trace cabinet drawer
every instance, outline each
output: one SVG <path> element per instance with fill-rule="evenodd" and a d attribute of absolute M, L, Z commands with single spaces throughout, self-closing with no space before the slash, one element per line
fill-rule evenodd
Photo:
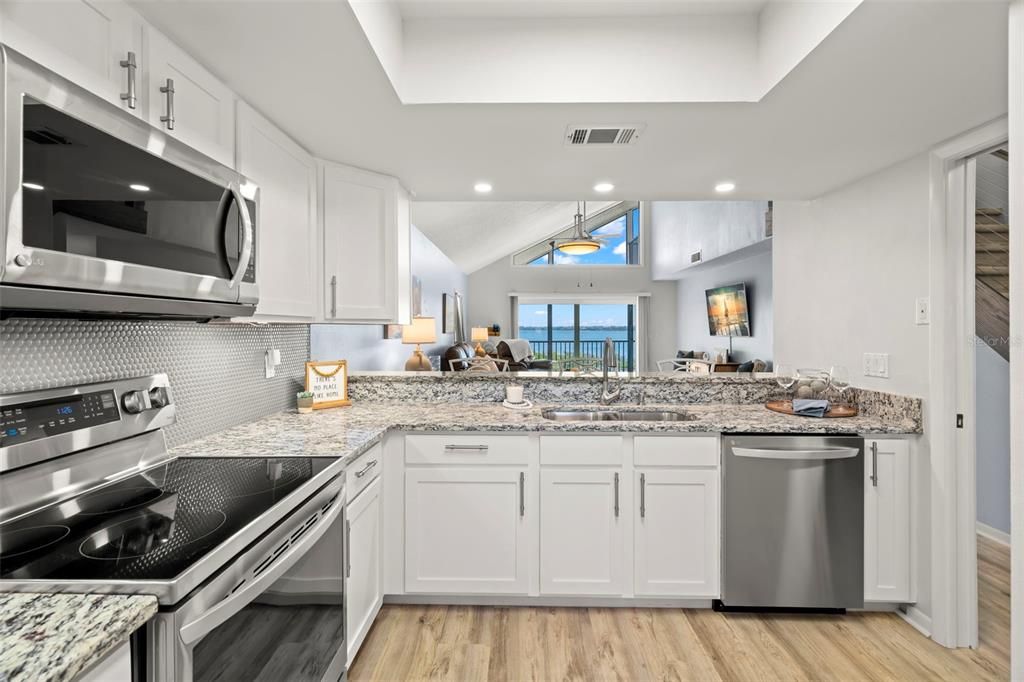
<path fill-rule="evenodd" d="M 376 444 L 346 467 L 346 496 L 349 501 L 354 500 L 359 493 L 379 477 L 381 466 L 382 445 Z"/>
<path fill-rule="evenodd" d="M 621 466 L 623 461 L 623 450 L 622 437 L 615 435 L 589 435 L 585 436 L 541 436 L 540 441 L 540 465 L 586 465 Z"/>
<path fill-rule="evenodd" d="M 663 437 L 637 436 L 635 440 L 635 462 L 637 466 L 719 466 L 719 438 L 702 436 L 696 437 Z"/>
<path fill-rule="evenodd" d="M 441 464 L 446 465 L 483 464 L 526 465 L 528 458 L 528 438 L 524 436 L 505 436 L 461 434 L 457 435 L 408 435 L 405 440 L 405 460 L 407 464 Z"/>

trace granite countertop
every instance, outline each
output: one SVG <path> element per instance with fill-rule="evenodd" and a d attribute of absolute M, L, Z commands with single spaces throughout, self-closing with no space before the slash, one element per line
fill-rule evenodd
<path fill-rule="evenodd" d="M 71 680 L 126 641 L 131 634 L 157 613 L 157 598 L 152 596 L 142 596 L 54 593 L 50 594 L 0 593 L 0 680 L 7 682 L 43 682 Z"/>
<path fill-rule="evenodd" d="M 767 410 L 763 405 L 646 405 L 639 409 L 649 410 L 685 411 L 697 418 L 690 421 L 674 422 L 557 422 L 543 418 L 541 412 L 555 405 L 538 405 L 523 411 L 508 410 L 497 403 L 357 403 L 350 407 L 321 410 L 310 414 L 299 414 L 295 411 L 281 412 L 175 448 L 171 452 L 178 456 L 335 456 L 350 461 L 380 441 L 387 431 L 436 432 L 456 431 L 477 432 L 523 432 L 724 433 L 753 432 L 762 433 L 917 434 L 921 428 L 911 420 L 887 419 L 867 415 L 838 419 L 817 419 L 784 415 Z M 623 403 L 610 406 L 572 406 L 599 409 L 638 409 L 635 405 Z"/>

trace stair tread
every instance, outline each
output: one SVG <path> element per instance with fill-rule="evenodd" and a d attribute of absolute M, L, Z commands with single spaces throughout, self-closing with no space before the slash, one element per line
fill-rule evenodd
<path fill-rule="evenodd" d="M 1004 275 L 983 275 L 979 274 L 977 279 L 1001 295 L 1005 298 L 1009 298 L 1009 277 Z"/>
<path fill-rule="evenodd" d="M 976 251 L 1001 252 L 1008 252 L 1009 246 L 1009 242 L 1008 237 L 1004 234 L 997 234 L 989 232 L 983 232 L 979 231 L 975 236 L 975 241 Z"/>
<path fill-rule="evenodd" d="M 1009 276 L 1009 268 L 1006 266 L 978 265 L 976 268 L 976 274 L 980 276 L 989 275 L 996 275 Z"/>
<path fill-rule="evenodd" d="M 981 216 L 997 216 L 1002 214 L 1002 209 L 998 208 L 976 208 L 976 215 Z"/>

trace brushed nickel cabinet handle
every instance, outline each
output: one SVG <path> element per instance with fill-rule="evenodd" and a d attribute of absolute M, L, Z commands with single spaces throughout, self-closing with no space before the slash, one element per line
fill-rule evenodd
<path fill-rule="evenodd" d="M 334 318 L 336 317 L 336 298 L 337 288 L 337 277 L 332 275 L 330 282 L 331 292 L 331 317 Z"/>
<path fill-rule="evenodd" d="M 617 519 L 620 515 L 619 500 L 619 473 L 615 472 L 614 475 L 614 515 Z"/>
<path fill-rule="evenodd" d="M 878 487 L 878 445 L 877 441 L 873 441 L 871 446 L 872 458 L 872 472 L 870 477 L 873 487 Z"/>
<path fill-rule="evenodd" d="M 640 479 L 640 514 L 641 518 L 645 518 L 646 509 L 645 500 L 645 489 L 646 485 L 645 474 L 641 472 Z"/>
<path fill-rule="evenodd" d="M 358 470 L 355 474 L 357 478 L 361 478 L 373 468 L 378 464 L 378 460 L 372 460 L 367 463 L 365 467 L 359 471 Z"/>
<path fill-rule="evenodd" d="M 128 108 L 134 110 L 137 106 L 136 83 L 136 77 L 137 65 L 136 56 L 133 51 L 128 51 L 125 60 L 120 60 L 119 65 L 127 70 L 127 91 L 120 94 L 120 99 L 126 101 Z"/>
<path fill-rule="evenodd" d="M 519 477 L 519 514 L 521 518 L 525 516 L 525 472 L 520 472 Z"/>
<path fill-rule="evenodd" d="M 444 449 L 449 452 L 460 451 L 466 451 L 485 452 L 489 449 L 489 445 L 469 445 L 447 444 Z"/>
<path fill-rule="evenodd" d="M 175 92 L 173 79 L 167 77 L 165 85 L 160 87 L 159 91 L 166 95 L 166 115 L 161 116 L 159 120 L 163 123 L 165 123 L 168 130 L 174 130 L 175 126 L 174 101 L 174 94 Z"/>
<path fill-rule="evenodd" d="M 345 567 L 345 578 L 351 578 L 351 554 L 350 550 L 351 546 L 351 522 L 346 518 L 345 525 L 345 540 L 344 547 L 346 564 Z"/>

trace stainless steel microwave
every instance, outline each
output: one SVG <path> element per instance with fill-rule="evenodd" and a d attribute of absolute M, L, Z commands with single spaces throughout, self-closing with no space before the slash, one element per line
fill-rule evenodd
<path fill-rule="evenodd" d="M 4 256 L 0 268 L 0 316 L 39 315 L 164 317 L 190 319 L 207 319 L 253 315 L 258 299 L 255 267 L 258 188 L 235 171 L 189 147 L 155 127 L 0 44 L 0 133 L 0 238 Z"/>

